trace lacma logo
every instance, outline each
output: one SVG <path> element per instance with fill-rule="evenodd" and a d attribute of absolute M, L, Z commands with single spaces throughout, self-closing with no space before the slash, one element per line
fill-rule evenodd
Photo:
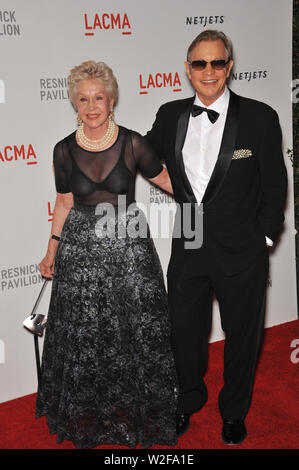
<path fill-rule="evenodd" d="M 105 31 L 110 30 L 119 30 L 124 35 L 131 35 L 131 25 L 127 14 L 113 13 L 108 13 L 89 15 L 86 13 L 84 14 L 85 34 L 87 36 L 93 36 L 97 30 Z"/>
<path fill-rule="evenodd" d="M 19 146 L 15 145 L 11 146 L 12 145 L 7 145 L 2 148 L 0 146 L 0 164 L 3 163 L 17 161 L 25 161 L 27 165 L 33 165 L 38 163 L 36 154 L 32 145 L 33 144 L 25 145 L 24 144 Z"/>
<path fill-rule="evenodd" d="M 172 92 L 178 92 L 182 91 L 182 87 L 180 78 L 178 73 L 168 73 L 162 73 L 150 74 L 146 76 L 139 74 L 139 83 L 140 89 L 139 94 L 148 94 L 150 90 L 158 88 L 172 88 Z"/>
<path fill-rule="evenodd" d="M 5 103 L 5 85 L 3 80 L 0 80 L 0 103 Z"/>
<path fill-rule="evenodd" d="M 51 203 L 52 202 L 48 201 L 48 218 L 49 216 L 48 221 L 51 222 L 52 222 L 53 218 L 53 212 L 51 207 Z"/>

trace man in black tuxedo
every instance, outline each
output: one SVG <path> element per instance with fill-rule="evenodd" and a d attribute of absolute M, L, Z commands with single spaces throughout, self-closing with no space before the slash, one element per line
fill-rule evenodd
<path fill-rule="evenodd" d="M 269 261 L 267 245 L 271 245 L 277 238 L 284 219 L 283 211 L 286 197 L 287 177 L 281 147 L 281 132 L 277 114 L 271 107 L 263 103 L 236 95 L 225 86 L 233 65 L 232 45 L 223 32 L 208 30 L 200 34 L 190 45 L 185 66 L 187 74 L 196 92 L 195 97 L 169 102 L 160 107 L 152 128 L 146 135 L 147 140 L 166 163 L 174 191 L 174 197 L 180 209 L 186 204 L 191 204 L 194 224 L 201 203 L 203 211 L 203 242 L 201 248 L 187 249 L 183 219 L 181 237 L 173 238 L 171 257 L 167 274 L 173 346 L 178 375 L 179 393 L 177 416 L 177 431 L 179 435 L 188 430 L 190 414 L 199 410 L 207 400 L 207 390 L 203 378 L 207 366 L 209 333 L 211 328 L 213 294 L 218 298 L 222 328 L 226 335 L 224 357 L 224 384 L 219 396 L 220 412 L 223 420 L 222 439 L 226 444 L 240 444 L 247 435 L 244 420 L 250 406 L 256 365 L 264 326 L 265 298 Z"/>

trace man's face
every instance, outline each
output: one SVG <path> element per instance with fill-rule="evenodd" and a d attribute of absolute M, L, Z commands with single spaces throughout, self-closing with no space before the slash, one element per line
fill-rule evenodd
<path fill-rule="evenodd" d="M 199 98 L 205 106 L 209 106 L 223 94 L 225 87 L 226 81 L 230 74 L 233 64 L 232 60 L 221 70 L 215 70 L 210 63 L 207 64 L 204 70 L 198 71 L 194 70 L 186 60 L 185 64 L 186 72 Z M 228 58 L 222 40 L 203 40 L 193 49 L 190 58 L 190 63 L 195 60 L 203 60 L 207 62 L 210 62 L 214 60 L 223 60 L 227 61 Z"/>

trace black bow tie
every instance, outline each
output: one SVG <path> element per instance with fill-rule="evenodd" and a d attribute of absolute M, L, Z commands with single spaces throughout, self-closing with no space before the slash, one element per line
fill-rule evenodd
<path fill-rule="evenodd" d="M 195 117 L 201 114 L 205 111 L 206 112 L 211 123 L 215 123 L 219 116 L 219 113 L 211 109 L 207 109 L 207 108 L 195 105 L 193 105 L 191 113 L 193 117 Z"/>

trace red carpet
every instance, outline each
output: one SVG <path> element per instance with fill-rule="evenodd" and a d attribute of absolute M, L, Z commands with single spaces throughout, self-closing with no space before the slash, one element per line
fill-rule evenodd
<path fill-rule="evenodd" d="M 222 385 L 223 341 L 210 344 L 209 368 L 206 374 L 206 381 L 209 393 L 208 401 L 202 410 L 191 417 L 191 425 L 187 433 L 180 437 L 175 449 L 299 449 L 299 408 L 298 404 L 299 390 L 299 350 L 293 354 L 298 363 L 291 362 L 291 353 L 296 348 L 291 348 L 291 342 L 295 339 L 299 339 L 299 320 L 290 322 L 266 329 L 262 350 L 257 370 L 252 404 L 247 417 L 246 422 L 248 437 L 241 445 L 232 447 L 224 445 L 221 440 L 221 428 L 222 424 L 218 409 L 217 399 L 219 391 Z M 56 442 L 56 435 L 50 435 L 46 423 L 45 418 L 35 419 L 35 394 L 0 404 L 0 426 L 1 432 L 0 449 L 74 449 L 73 443 L 66 441 L 59 445 Z M 97 448 L 108 449 L 120 449 L 121 447 L 104 445 Z"/>

